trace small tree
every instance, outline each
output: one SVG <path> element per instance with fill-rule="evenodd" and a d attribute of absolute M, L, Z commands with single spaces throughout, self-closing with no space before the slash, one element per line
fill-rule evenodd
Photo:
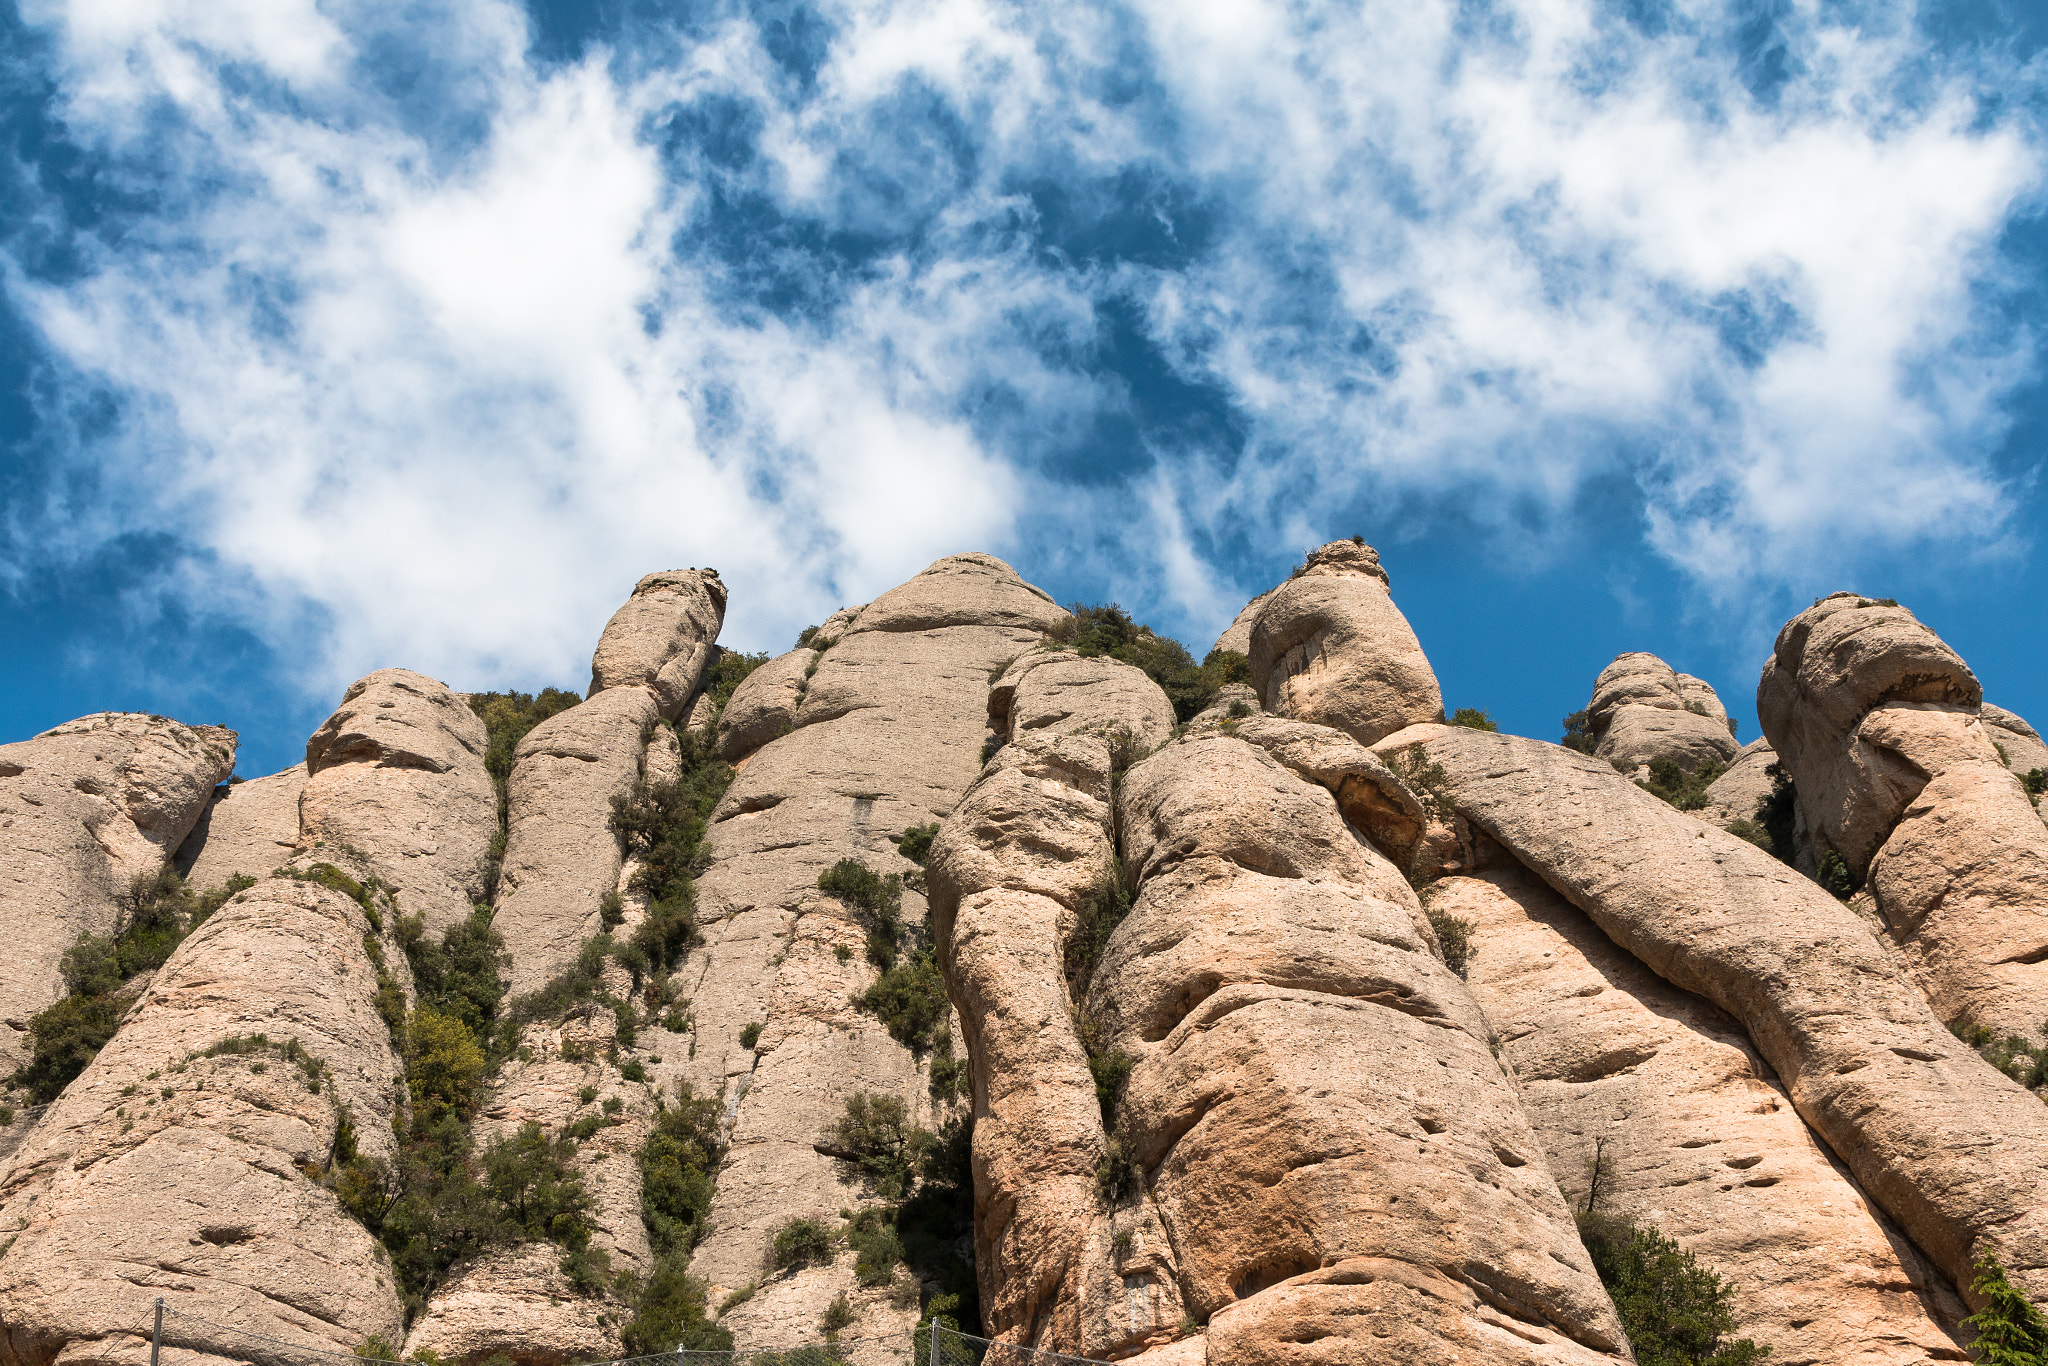
<path fill-rule="evenodd" d="M 1962 1320 L 1963 1325 L 1975 1331 L 1977 1360 L 1987 1366 L 2041 1366 L 2048 1361 L 2048 1320 L 2010 1283 L 1996 1254 L 1987 1251 L 1974 1263 L 1978 1274 L 1972 1290 L 1988 1299 L 1984 1309 Z"/>

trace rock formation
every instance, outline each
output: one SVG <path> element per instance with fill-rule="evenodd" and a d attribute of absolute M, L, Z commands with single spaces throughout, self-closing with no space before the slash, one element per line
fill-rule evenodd
<path fill-rule="evenodd" d="M 119 926 L 120 900 L 137 878 L 154 875 L 169 862 L 234 766 L 236 735 L 221 726 L 190 727 L 158 716 L 102 712 L 58 726 L 28 741 L 0 745 L 0 920 L 8 929 L 10 949 L 0 965 L 0 1066 L 10 1070 L 26 1059 L 24 1035 L 30 1017 L 63 995 L 58 960 L 82 933 L 109 935 Z"/>
<path fill-rule="evenodd" d="M 1759 687 L 1759 714 L 1767 736 L 1792 775 L 1799 810 L 1821 853 L 1838 856 L 1851 883 L 1868 882 L 1877 914 L 1940 1019 L 2030 1036 L 2048 1019 L 2048 829 L 2001 758 L 1992 732 L 2014 733 L 1983 722 L 1979 682 L 1960 658 L 1904 608 L 1843 593 L 1825 599 L 1784 626 Z"/>
<path fill-rule="evenodd" d="M 1632 772 L 1660 759 L 1668 759 L 1689 776 L 1710 764 L 1730 764 L 1738 753 L 1725 710 L 1713 688 L 1703 680 L 1677 672 L 1653 653 L 1622 653 L 1599 675 L 1586 715 L 1596 754 Z"/>
<path fill-rule="evenodd" d="M 369 1350 L 552 1366 L 692 1343 L 783 1349 L 843 1329 L 849 1366 L 895 1362 L 921 1316 L 971 1313 L 1002 1342 L 1147 1366 L 1627 1363 L 1632 1320 L 1607 1296 L 1575 1215 L 1660 1231 L 1727 1288 L 1735 1330 L 1791 1366 L 1907 1366 L 1966 1359 L 1975 1259 L 1995 1253 L 2022 1294 L 2048 1305 L 2048 1109 L 1945 1028 L 1951 1020 L 2033 1038 L 2048 1015 L 2048 832 L 2022 783 L 2048 748 L 1903 608 L 1837 594 L 1787 624 L 1759 689 L 1767 738 L 1737 750 L 1713 689 L 1639 653 L 1603 670 L 1587 715 L 1597 754 L 1443 724 L 1442 692 L 1370 546 L 1340 540 L 1242 611 L 1217 646 L 1248 655 L 1253 686 L 1225 686 L 1185 725 L 1152 675 L 1057 644 L 1073 619 L 998 558 L 953 554 L 869 603 L 846 607 L 740 681 L 717 647 L 727 590 L 710 569 L 649 574 L 602 631 L 586 700 L 470 699 L 402 668 L 358 680 L 287 772 L 232 786 L 233 733 L 137 716 L 94 716 L 0 750 L 0 913 L 20 946 L 0 986 L 14 1032 L 62 991 L 57 962 L 82 932 L 113 933 L 137 875 L 257 879 L 96 994 L 101 1030 L 56 1081 L 13 1083 L 53 1102 L 0 1128 L 0 1366 L 142 1362 L 155 1297 L 173 1309 L 167 1366 Z M 971 1152 L 973 1229 L 948 1184 L 947 1247 L 912 1216 L 862 1143 L 895 1143 L 913 1182 Z M 365 1195 L 428 1179 L 442 1160 L 451 1240 L 428 1270 Z M 1797 785 L 1787 862 L 1752 844 L 1776 762 Z M 1685 812 L 1624 776 L 1665 760 L 1692 778 L 1728 766 Z M 570 1201 L 560 1219 L 504 1222 L 529 1178 Z M 816 1244 L 792 1269 L 770 1246 L 801 1219 Z M 850 1102 L 908 1127 L 847 1138 Z M 696 1168 L 647 1166 L 687 1129 Z M 545 1149 L 526 1176 L 503 1156 L 536 1134 Z M 491 927 L 473 913 L 502 858 Z"/>

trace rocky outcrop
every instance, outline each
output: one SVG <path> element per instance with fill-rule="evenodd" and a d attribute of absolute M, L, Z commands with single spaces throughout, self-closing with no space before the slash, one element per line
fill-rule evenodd
<path fill-rule="evenodd" d="M 712 1210 L 713 1232 L 695 1254 L 693 1269 L 727 1291 L 761 1278 L 769 1232 L 794 1215 L 833 1218 L 858 1197 L 813 1145 L 856 1091 L 899 1096 L 930 1122 L 925 1077 L 918 1061 L 851 1002 L 876 975 L 862 957 L 864 931 L 848 908 L 817 890 L 818 876 L 841 859 L 856 859 L 879 874 L 917 872 L 892 846 L 904 830 L 944 818 L 981 771 L 991 680 L 1067 615 L 994 556 L 951 555 L 858 611 L 835 636 L 822 630 L 787 732 L 750 752 L 714 814 L 707 840 L 710 864 L 698 883 L 698 920 L 706 943 L 688 968 L 694 1049 L 686 1075 L 699 1095 L 725 1095 L 732 1119 L 729 1155 Z M 800 1286 L 786 1278 L 767 1285 L 724 1321 L 746 1342 L 762 1340 Z M 925 907 L 914 885 L 903 894 L 904 922 L 917 925 Z M 762 1025 L 754 1050 L 740 1045 L 742 1029 Z M 880 1312 L 869 1312 L 861 1332 L 883 1332 Z"/>
<path fill-rule="evenodd" d="M 1426 893 L 1434 912 L 1469 921 L 1478 950 L 1469 972 L 1470 987 L 1496 1034 L 1536 1133 L 1575 1207 L 1634 1219 L 1671 1237 L 1730 1285 L 1738 1335 L 1768 1346 L 1777 1366 L 1902 1366 L 1967 1359 L 1954 1332 L 1964 1311 L 1954 1292 L 1889 1221 L 1872 1209 L 1851 1179 L 1800 1120 L 1778 1081 L 1736 1022 L 1708 1002 L 1672 987 L 1617 947 L 1585 915 L 1495 848 L 1483 867 L 1439 880 Z"/>
<path fill-rule="evenodd" d="M 1259 612 L 1277 589 L 1270 589 L 1255 597 L 1243 608 L 1231 624 L 1217 640 L 1212 649 L 1250 656 L 1252 626 Z"/>
<path fill-rule="evenodd" d="M 1988 703 L 1979 706 L 1979 716 L 2008 771 L 2023 775 L 2034 770 L 2048 771 L 2048 744 L 2026 720 L 2014 713 Z"/>
<path fill-rule="evenodd" d="M 1688 776 L 1711 764 L 1729 765 L 1738 753 L 1726 712 L 1713 688 L 1703 680 L 1677 672 L 1653 653 L 1621 653 L 1598 677 L 1588 711 L 1588 727 L 1595 740 L 1595 754 L 1633 772 L 1659 759 L 1670 759 Z"/>
<path fill-rule="evenodd" d="M 206 889 L 223 885 L 235 874 L 262 879 L 293 856 L 299 837 L 299 800 L 308 779 L 304 762 L 270 776 L 219 786 L 200 818 L 178 850 L 175 867 L 192 885 Z"/>
<path fill-rule="evenodd" d="M 158 716 L 105 712 L 66 723 L 29 740 L 0 746 L 0 917 L 11 942 L 0 964 L 0 1069 L 10 1070 L 24 1061 L 28 1020 L 63 994 L 58 959 L 82 932 L 108 936 L 118 928 L 119 901 L 137 878 L 157 874 L 183 842 L 234 765 L 236 734 L 219 726 L 190 727 Z"/>
<path fill-rule="evenodd" d="M 1395 865 L 1362 839 L 1331 790 L 1278 756 L 1320 754 L 1310 772 L 1332 772 L 1333 749 L 1302 724 L 1238 724 L 1214 716 L 1127 773 L 1119 799 L 1125 869 L 1138 888 L 1136 905 L 1112 937 L 1087 993 L 1108 1047 L 1134 1059 L 1119 1121 L 1171 1250 L 1181 1299 L 1207 1328 L 1211 1360 L 1293 1361 L 1296 1343 L 1315 1342 L 1315 1360 L 1582 1362 L 1627 1360 L 1622 1333 L 1469 993 L 1443 962 L 1416 895 Z M 1367 755 L 1356 778 L 1381 770 Z"/>
<path fill-rule="evenodd" d="M 1772 794 L 1772 780 L 1768 771 L 1778 758 L 1766 739 L 1751 742 L 1740 750 L 1725 772 L 1708 785 L 1705 793 L 1709 804 L 1696 814 L 1725 829 L 1739 821 L 1757 822 L 1759 806 Z"/>
<path fill-rule="evenodd" d="M 1376 748 L 1424 779 L 1436 796 L 1588 915 L 1610 938 L 1675 986 L 1705 998 L 1736 1019 L 1778 1075 L 1799 1114 L 1849 1168 L 1861 1186 L 1959 1288 L 1972 1278 L 1971 1259 L 1995 1250 L 2031 1298 L 2048 1301 L 2048 1114 L 2039 1101 L 1985 1065 L 1943 1027 L 1852 911 L 1758 848 L 1673 809 L 1622 778 L 1605 763 L 1536 741 L 1428 725 L 1392 736 Z"/>
<path fill-rule="evenodd" d="M 147 1359 L 153 1301 L 160 1295 L 173 1310 L 312 1350 L 347 1351 L 373 1333 L 396 1342 L 403 1319 L 390 1267 L 372 1237 L 303 1169 L 326 1161 L 345 1105 L 366 1154 L 388 1158 L 402 1071 L 376 1004 L 377 975 L 362 946 L 371 925 L 355 900 L 322 886 L 274 878 L 234 897 L 179 946 L 93 1063 L 46 1112 L 0 1187 L 10 1242 L 0 1262 L 0 1355 L 12 1363 Z M 247 1360 L 247 1342 L 190 1328 L 177 1338 L 186 1360 Z M 250 1051 L 214 1051 L 234 1039 Z"/>
<path fill-rule="evenodd" d="M 1114 661 L 1049 652 L 1025 655 L 998 679 L 988 703 L 1003 745 L 941 829 L 929 862 L 933 918 L 950 993 L 958 1004 L 973 1082 L 977 1222 L 974 1259 L 987 1331 L 1005 1340 L 1072 1350 L 1105 1350 L 1172 1332 L 1183 1309 L 1166 1242 L 1156 1228 L 1141 1246 L 1142 1211 L 1113 1215 L 1097 1197 L 1097 1174 L 1108 1144 L 1064 966 L 1085 902 L 1115 875 L 1112 746 L 1127 754 L 1165 740 L 1175 718 L 1163 691 L 1142 672 Z"/>
<path fill-rule="evenodd" d="M 629 599 L 608 622 L 593 657 L 589 698 L 611 688 L 638 687 L 651 693 L 666 720 L 678 720 L 693 697 L 715 649 L 728 594 L 715 569 L 662 571 L 641 578 Z"/>
<path fill-rule="evenodd" d="M 659 722 L 684 714 L 710 657 L 726 601 L 726 590 L 712 569 L 649 574 L 608 624 L 593 659 L 590 700 L 541 722 L 518 743 L 508 786 L 507 839 L 494 921 L 511 957 L 510 982 L 515 993 L 536 989 L 571 964 L 585 941 L 600 930 L 602 903 L 618 886 L 623 854 L 609 824 L 611 800 L 629 793 L 643 774 Z"/>
<path fill-rule="evenodd" d="M 496 798 L 483 760 L 489 737 L 473 711 L 443 684 L 408 670 L 385 668 L 359 679 L 347 689 L 340 706 L 307 741 L 306 781 L 299 800 L 300 838 L 303 848 L 331 847 L 361 855 L 370 871 L 395 893 L 405 914 L 421 915 L 433 934 L 465 917 L 483 896 L 483 866 L 497 831 Z"/>
<path fill-rule="evenodd" d="M 1759 689 L 1759 712 L 1767 735 L 1792 775 L 1799 811 L 1820 852 L 1838 854 L 1853 881 L 1867 881 L 1875 911 L 1940 1018 L 2031 1036 L 2048 1020 L 2048 830 L 1999 753 L 1995 733 L 2012 733 L 1982 721 L 1979 683 L 1960 658 L 1904 608 L 1838 593 L 1791 620 L 1781 632 Z"/>
<path fill-rule="evenodd" d="M 1268 712 L 1335 727 L 1368 745 L 1408 724 L 1443 720 L 1441 689 L 1410 625 L 1391 600 L 1388 577 L 1371 546 L 1339 540 L 1310 553 L 1298 575 L 1271 592 L 1251 626 L 1249 658 L 1252 683 Z"/>
<path fill-rule="evenodd" d="M 415 1360 L 430 1351 L 443 1361 L 481 1361 L 500 1353 L 517 1358 L 530 1357 L 538 1346 L 549 1359 L 599 1361 L 618 1358 L 623 1352 L 614 1321 L 619 1309 L 606 1298 L 580 1295 L 560 1267 L 560 1250 L 546 1243 L 528 1243 L 495 1253 L 467 1266 L 437 1292 L 404 1341 L 406 1357 Z"/>

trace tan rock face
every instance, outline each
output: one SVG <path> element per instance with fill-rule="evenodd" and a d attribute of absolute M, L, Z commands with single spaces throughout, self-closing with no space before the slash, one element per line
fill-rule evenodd
<path fill-rule="evenodd" d="M 1767 740 L 1759 739 L 1743 747 L 1726 771 L 1705 789 L 1710 805 L 1696 813 L 1724 828 L 1738 820 L 1755 821 L 1759 805 L 1771 794 L 1772 782 L 1767 769 L 1778 760 Z"/>
<path fill-rule="evenodd" d="M 1305 571 L 1272 591 L 1251 626 L 1249 659 L 1253 682 L 1267 710 L 1279 715 L 1336 727 L 1367 745 L 1408 724 L 1443 719 L 1439 685 L 1409 624 L 1392 602 L 1388 578 L 1373 548 L 1340 540 L 1311 553 Z"/>
<path fill-rule="evenodd" d="M 296 848 L 299 832 L 299 800 L 308 778 L 302 762 L 277 774 L 217 788 L 207 808 L 177 851 L 176 866 L 189 883 L 204 889 L 220 886 L 237 874 L 261 878 L 290 859 Z"/>
<path fill-rule="evenodd" d="M 1979 709 L 1979 716 L 2008 769 L 2018 775 L 2037 769 L 2048 771 L 2048 745 L 2030 724 L 2016 714 L 1985 702 Z"/>
<path fill-rule="evenodd" d="M 1508 866 L 1440 879 L 1427 894 L 1435 910 L 1470 921 L 1479 950 L 1467 974 L 1471 989 L 1491 1024 L 1552 1169 L 1578 1209 L 1592 1196 L 1602 1213 L 1626 1215 L 1675 1239 L 1732 1287 L 1736 1334 L 1771 1347 L 1771 1360 L 1784 1366 L 1895 1366 L 1967 1359 L 1954 1333 L 1964 1308 L 1945 1281 L 1863 1194 L 1806 1127 L 1739 1025 L 1714 1006 L 1657 978 L 1542 882 L 1505 858 Z"/>
<path fill-rule="evenodd" d="M 1009 1341 L 1105 1351 L 1173 1329 L 1183 1309 L 1165 1238 L 1138 1210 L 1114 1216 L 1097 1197 L 1095 1173 L 1106 1149 L 1100 1110 L 1064 974 L 1064 958 L 1084 899 L 1114 868 L 1110 734 L 1163 739 L 1174 723 L 1170 705 L 1153 680 L 1127 665 L 1048 652 L 1025 656 L 999 679 L 989 702 L 1006 742 L 943 826 L 928 863 L 940 954 L 959 1013 L 974 1085 L 977 1222 L 975 1256 L 986 1330 Z"/>
<path fill-rule="evenodd" d="M 601 1361 L 619 1358 L 625 1351 L 613 1322 L 620 1308 L 606 1298 L 581 1296 L 560 1268 L 561 1251 L 550 1244 L 523 1244 L 488 1254 L 439 1290 L 403 1342 L 407 1358 L 430 1350 L 446 1361 L 479 1361 L 500 1352 L 526 1362 Z"/>
<path fill-rule="evenodd" d="M 715 812 L 707 842 L 712 861 L 698 883 L 699 923 L 707 945 L 692 955 L 689 1011 L 695 1019 L 695 1051 L 687 1076 L 698 1093 L 727 1096 L 731 1147 L 711 1215 L 715 1230 L 694 1255 L 693 1270 L 728 1290 L 758 1279 L 771 1229 L 794 1215 L 835 1218 L 859 1196 L 812 1146 L 857 1091 L 898 1096 L 932 1124 L 924 1068 L 852 1001 L 876 976 L 861 955 L 864 933 L 846 908 L 816 890 L 817 876 L 842 858 L 858 859 L 878 873 L 917 871 L 892 845 L 903 830 L 944 818 L 981 771 L 991 680 L 1066 615 L 993 556 L 951 556 L 818 635 L 831 646 L 819 653 L 790 723 L 796 728 L 753 751 Z M 797 1282 L 785 1278 L 763 1286 L 746 1322 L 780 1323 Z M 913 925 L 924 915 L 921 896 L 904 893 L 903 918 Z M 739 1032 L 753 1022 L 764 1026 L 754 1051 L 740 1047 Z M 863 1317 L 862 1333 L 886 1331 L 882 1309 Z M 907 1326 L 914 1310 L 887 1310 Z"/>
<path fill-rule="evenodd" d="M 1263 606 L 1276 590 L 1267 590 L 1251 600 L 1214 644 L 1213 649 L 1233 652 L 1249 656 L 1250 651 L 1252 626 Z"/>
<path fill-rule="evenodd" d="M 1331 792 L 1219 725 L 1170 745 L 1126 774 L 1119 797 L 1126 869 L 1140 881 L 1136 907 L 1112 937 L 1089 992 L 1113 1045 L 1134 1058 L 1123 1114 L 1174 1253 L 1181 1293 L 1198 1317 L 1211 1318 L 1210 1350 L 1225 1360 L 1292 1359 L 1293 1343 L 1315 1342 L 1313 1360 L 1625 1361 L 1622 1333 L 1510 1085 L 1491 1055 L 1485 1022 L 1461 982 L 1439 961 L 1416 895 L 1395 867 L 1352 831 Z"/>
<path fill-rule="evenodd" d="M 300 839 L 307 848 L 320 844 L 361 852 L 374 874 L 395 890 L 404 913 L 422 915 L 433 934 L 467 915 L 482 895 L 482 867 L 497 831 L 496 797 L 482 759 L 489 740 L 481 721 L 446 685 L 404 669 L 386 669 L 369 674 L 349 687 L 340 706 L 307 742 L 306 782 L 300 798 Z"/>
<path fill-rule="evenodd" d="M 1953 652 L 1902 608 L 1859 605 L 1868 600 L 1837 594 L 1787 624 L 1759 690 L 1759 714 L 1795 781 L 1800 812 L 1824 849 L 1834 849 L 1874 895 L 1874 910 L 1940 1017 L 2032 1036 L 2048 1018 L 2048 832 L 1999 750 L 2010 728 L 1984 722 L 1976 679 Z"/>
<path fill-rule="evenodd" d="M 718 757 L 727 762 L 736 762 L 794 728 L 797 709 L 807 685 L 807 671 L 823 652 L 810 648 L 799 648 L 769 661 L 749 674 L 734 691 L 719 719 L 715 747 Z"/>
<path fill-rule="evenodd" d="M 642 577 L 629 600 L 610 618 L 593 657 L 590 698 L 612 687 L 635 686 L 650 690 L 666 719 L 676 719 L 694 696 L 722 625 L 727 592 L 715 569 L 663 571 Z"/>
<path fill-rule="evenodd" d="M 1541 742 L 1432 725 L 1391 736 L 1377 748 L 1384 755 L 1418 751 L 1445 801 L 1588 915 L 1610 938 L 1675 986 L 1704 997 L 1739 1021 L 1785 1086 L 1796 1109 L 1876 1201 L 1956 1285 L 1965 1282 L 1975 1253 L 1993 1248 L 2033 1299 L 2048 1300 L 2047 1107 L 1993 1071 L 1948 1033 L 1851 910 L 1757 848 L 1672 808 L 1619 777 L 1607 764 Z"/>
<path fill-rule="evenodd" d="M 233 770 L 236 736 L 224 727 L 195 727 L 141 714 L 102 713 L 67 723 L 26 741 L 0 745 L 0 919 L 11 945 L 0 966 L 0 1069 L 12 1070 L 27 1056 L 27 1020 L 64 993 L 57 965 L 62 954 L 82 933 L 111 934 L 117 927 L 117 899 L 137 878 L 161 870 L 205 810 L 214 790 Z"/>
<path fill-rule="evenodd" d="M 1660 758 L 1673 760 L 1688 776 L 1710 763 L 1729 764 L 1739 749 L 1728 728 L 1726 712 L 1710 684 L 1676 671 L 1654 654 L 1636 652 L 1619 655 L 1598 677 L 1587 717 L 1596 742 L 1595 754 L 1634 770 Z"/>
<path fill-rule="evenodd" d="M 14 1364 L 143 1351 L 155 1297 L 184 1312 L 313 1350 L 347 1350 L 372 1333 L 396 1342 L 403 1318 L 389 1267 L 372 1238 L 300 1166 L 325 1161 L 334 1138 L 339 1102 L 350 1109 L 365 1153 L 388 1158 L 401 1069 L 375 1005 L 376 976 L 361 943 L 370 926 L 354 901 L 324 887 L 273 879 L 235 897 L 180 945 L 94 1062 L 46 1112 L 0 1187 L 7 1228 L 17 1231 L 0 1263 L 0 1352 Z M 317 1093 L 303 1069 L 275 1052 L 195 1057 L 223 1039 L 261 1033 L 277 1045 L 293 1039 L 321 1066 Z M 247 1344 L 222 1340 L 206 1350 L 241 1361 Z"/>

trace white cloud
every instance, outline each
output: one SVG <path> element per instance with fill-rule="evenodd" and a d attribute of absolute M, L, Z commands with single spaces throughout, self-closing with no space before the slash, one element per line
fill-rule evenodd
<path fill-rule="evenodd" d="M 161 205 L 100 239 L 82 282 L 8 281 L 74 383 L 126 395 L 126 425 L 76 453 L 112 476 L 102 506 L 70 511 L 72 543 L 132 525 L 169 526 L 217 564 L 216 590 L 278 642 L 307 650 L 310 686 L 399 661 L 459 680 L 574 678 L 600 621 L 642 571 L 712 562 L 732 581 L 738 641 L 762 645 L 955 549 L 984 545 L 1148 596 L 1201 629 L 1235 612 L 1229 569 L 1197 548 L 1220 542 L 1286 553 L 1368 506 L 1400 518 L 1446 504 L 1482 524 L 1565 514 L 1591 479 L 1635 479 L 1648 543 L 1715 593 L 1929 540 L 1982 547 L 2007 534 L 2013 498 L 1984 461 L 2028 342 L 1987 327 L 1977 302 L 2001 227 L 2039 186 L 2040 138 L 2023 116 L 1982 117 L 1969 70 L 1944 73 L 1910 32 L 1799 0 L 1785 18 L 1794 74 L 1767 100 L 1741 86 L 1718 0 L 1680 0 L 1651 37 L 1581 0 L 1500 0 L 1489 23 L 1447 0 L 1336 6 L 841 1 L 815 77 L 792 76 L 742 17 L 661 48 L 530 67 L 520 10 L 500 0 L 416 7 L 104 1 L 30 13 L 56 33 L 69 127 Z M 1132 302 L 1167 362 L 1225 396 L 1245 450 L 1139 432 L 1126 477 L 1077 485 L 1061 464 L 1124 412 L 1122 380 L 1101 371 L 1105 303 Z M 1174 186 L 1201 250 L 1150 264 L 1066 260 L 1020 187 L 1042 179 L 1080 188 L 1121 175 Z M 719 100 L 746 132 L 753 160 L 675 141 L 674 112 Z M 391 36 L 433 70 L 379 86 Z M 1761 320 L 1751 355 L 1722 340 L 1738 305 Z M 766 210 L 736 220 L 719 195 L 754 195 Z M 880 243 L 842 259 L 834 233 Z"/>

